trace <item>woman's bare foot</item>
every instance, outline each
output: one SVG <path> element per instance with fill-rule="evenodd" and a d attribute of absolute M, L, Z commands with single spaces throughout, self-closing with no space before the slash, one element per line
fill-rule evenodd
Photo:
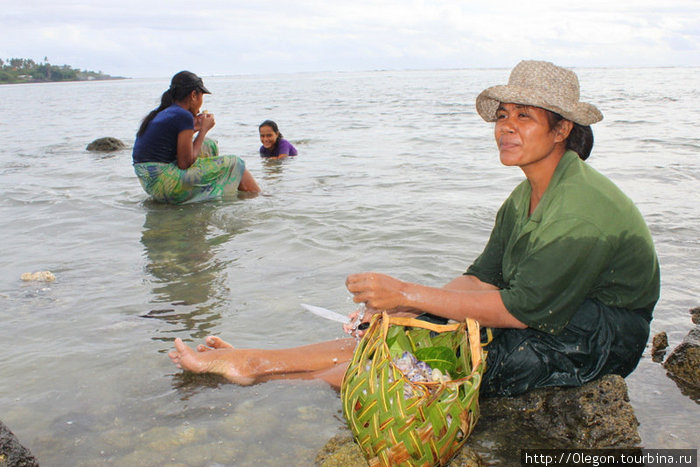
<path fill-rule="evenodd" d="M 175 339 L 175 350 L 168 353 L 172 362 L 179 368 L 196 373 L 212 373 L 221 375 L 233 382 L 242 385 L 249 385 L 255 383 L 255 377 L 249 369 L 247 352 L 243 350 L 235 350 L 231 345 L 216 337 L 210 335 L 207 339 L 208 348 L 201 345 L 205 350 L 201 351 L 196 351 L 183 343 L 181 339 Z"/>
<path fill-rule="evenodd" d="M 205 340 L 206 345 L 201 344 L 196 347 L 196 350 L 199 352 L 209 351 L 214 349 L 233 348 L 232 345 L 216 336 L 208 336 Z"/>

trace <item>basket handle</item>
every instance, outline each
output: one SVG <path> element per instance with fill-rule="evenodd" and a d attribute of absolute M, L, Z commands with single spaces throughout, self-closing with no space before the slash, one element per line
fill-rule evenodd
<path fill-rule="evenodd" d="M 382 330 L 385 336 L 390 324 L 423 328 L 439 333 L 458 330 L 462 323 L 457 323 L 441 325 L 414 318 L 394 316 L 390 316 L 386 312 L 382 312 Z M 466 323 L 471 356 L 472 372 L 482 363 L 482 348 L 480 340 L 480 327 L 478 322 L 471 318 L 467 318 Z"/>
<path fill-rule="evenodd" d="M 475 371 L 477 367 L 481 364 L 482 354 L 482 349 L 480 339 L 480 328 L 479 323 L 475 320 L 467 317 L 467 329 L 469 337 L 469 342 L 471 355 L 472 371 Z"/>
<path fill-rule="evenodd" d="M 390 324 L 415 327 L 424 328 L 438 333 L 457 330 L 460 327 L 461 323 L 457 323 L 441 325 L 414 318 L 404 317 L 394 317 L 389 315 L 385 312 L 383 312 L 382 319 Z"/>

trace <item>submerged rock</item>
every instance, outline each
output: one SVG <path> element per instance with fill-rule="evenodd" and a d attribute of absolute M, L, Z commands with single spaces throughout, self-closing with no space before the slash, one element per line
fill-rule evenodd
<path fill-rule="evenodd" d="M 108 152 L 115 151 L 126 148 L 126 145 L 120 140 L 116 138 L 112 137 L 102 137 L 104 138 L 99 138 L 88 144 L 85 150 L 91 151 Z"/>
<path fill-rule="evenodd" d="M 32 467 L 39 466 L 38 462 L 28 449 L 21 444 L 13 433 L 8 429 L 4 423 L 0 421 L 0 467 Z"/>
<path fill-rule="evenodd" d="M 626 383 L 622 377 L 615 375 L 608 375 L 578 388 L 553 388 L 541 389 L 516 397 L 484 399 L 480 401 L 481 417 L 474 432 L 454 459 L 450 462 L 450 466 L 476 467 L 493 463 L 504 464 L 519 462 L 520 450 L 525 444 L 530 448 L 636 448 L 641 441 L 638 431 L 639 424 L 629 401 Z M 332 438 L 317 456 L 316 463 L 322 467 L 367 465 L 359 446 L 355 443 L 349 430 L 343 434 Z"/>
<path fill-rule="evenodd" d="M 330 439 L 327 443 L 317 455 L 315 464 L 320 467 L 367 467 L 368 464 L 360 448 L 354 440 L 352 434 L 348 428 L 341 434 L 337 435 Z M 485 465 L 478 453 L 466 444 L 447 465 L 455 467 L 482 467 Z"/>
<path fill-rule="evenodd" d="M 344 433 L 337 435 L 330 439 L 317 455 L 315 461 L 316 465 L 322 467 L 366 467 L 367 463 L 363 454 L 359 446 L 355 443 L 352 435 L 349 429 Z"/>
<path fill-rule="evenodd" d="M 32 273 L 22 273 L 20 277 L 21 281 L 33 281 L 52 282 L 56 279 L 55 275 L 49 271 L 39 271 Z"/>

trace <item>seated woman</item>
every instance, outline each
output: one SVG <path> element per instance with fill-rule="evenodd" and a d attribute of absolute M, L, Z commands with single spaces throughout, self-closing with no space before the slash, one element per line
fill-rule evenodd
<path fill-rule="evenodd" d="M 138 131 L 132 154 L 134 169 L 144 190 L 156 200 L 165 203 L 179 204 L 219 198 L 227 193 L 234 193 L 238 190 L 259 193 L 260 189 L 253 177 L 245 168 L 245 164 L 238 156 L 219 156 L 217 143 L 205 136 L 215 126 L 214 114 L 200 112 L 204 94 L 210 93 L 204 86 L 200 77 L 188 71 L 182 71 L 173 76 L 170 87 L 162 94 L 160 106 L 152 111 L 144 118 Z"/>
<path fill-rule="evenodd" d="M 260 150 L 260 156 L 269 159 L 280 159 L 289 156 L 296 156 L 298 153 L 295 147 L 288 141 L 284 139 L 278 128 L 277 124 L 273 121 L 269 120 L 265 120 L 259 127 L 260 139 L 262 143 Z"/>
<path fill-rule="evenodd" d="M 487 346 L 486 368 L 480 392 L 485 396 L 510 396 L 547 386 L 578 386 L 607 374 L 629 375 L 637 365 L 647 342 L 652 311 L 659 297 L 660 281 L 659 265 L 649 229 L 632 201 L 613 183 L 586 163 L 594 142 L 590 125 L 603 119 L 596 107 L 579 101 L 578 77 L 571 71 L 546 62 L 523 61 L 513 69 L 508 84 L 485 89 L 477 98 L 476 109 L 485 121 L 495 122 L 495 139 L 503 165 L 520 167 L 526 177 L 502 204 L 486 247 L 466 272 L 441 289 L 407 282 L 379 273 L 350 274 L 345 284 L 357 303 L 367 304 L 369 311 L 416 316 L 423 313 L 458 321 L 471 318 L 494 330 L 494 338 Z M 237 383 L 248 384 L 273 378 L 321 378 L 338 387 L 353 351 L 353 338 L 282 350 L 236 349 L 215 337 L 210 337 L 194 351 L 177 339 L 170 357 L 175 364 L 189 371 L 218 373 Z"/>

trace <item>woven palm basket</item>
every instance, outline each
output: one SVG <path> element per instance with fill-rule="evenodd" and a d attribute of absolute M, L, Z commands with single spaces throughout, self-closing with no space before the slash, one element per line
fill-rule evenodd
<path fill-rule="evenodd" d="M 373 316 L 369 328 L 357 348 L 342 382 L 341 395 L 345 417 L 370 466 L 425 466 L 446 465 L 468 438 L 479 418 L 478 394 L 484 367 L 483 353 L 481 348 L 478 323 L 470 319 L 462 323 L 439 325 L 411 318 L 393 317 L 385 314 Z M 399 339 L 409 343 L 413 349 L 435 346 L 448 347 L 456 358 L 456 366 L 451 374 L 454 379 L 446 382 L 411 382 L 394 364 L 392 354 L 396 355 L 396 343 Z M 391 333 L 394 342 L 390 346 L 388 337 Z"/>

